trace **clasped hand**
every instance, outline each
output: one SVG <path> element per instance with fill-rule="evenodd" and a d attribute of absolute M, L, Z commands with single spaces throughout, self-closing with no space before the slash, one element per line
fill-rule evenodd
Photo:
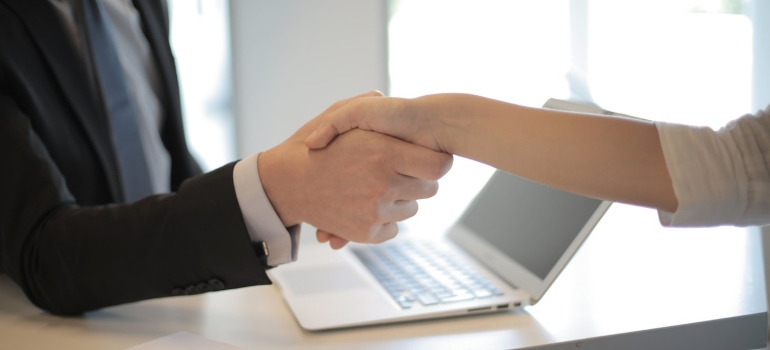
<path fill-rule="evenodd" d="M 322 242 L 329 241 L 332 248 L 339 249 L 350 241 L 362 243 L 378 243 L 393 238 L 398 232 L 397 222 L 408 218 L 416 214 L 418 207 L 416 200 L 432 197 L 438 190 L 438 180 L 450 169 L 453 159 L 451 155 L 421 147 L 383 134 L 361 130 L 354 130 L 336 138 L 320 149 L 310 149 L 303 143 L 319 126 L 326 116 L 357 99 L 383 96 L 378 92 L 372 92 L 338 102 L 301 128 L 283 143 L 261 154 L 258 162 L 260 175 L 266 194 L 286 227 L 306 222 L 317 228 L 317 239 Z"/>

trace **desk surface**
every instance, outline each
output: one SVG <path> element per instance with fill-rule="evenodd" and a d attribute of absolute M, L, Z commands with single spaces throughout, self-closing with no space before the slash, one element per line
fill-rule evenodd
<path fill-rule="evenodd" d="M 182 331 L 245 348 L 381 349 L 466 348 L 511 348 L 538 347 L 558 349 L 575 348 L 643 348 L 670 349 L 765 348 L 767 321 L 763 267 L 758 232 L 732 228 L 702 229 L 666 229 L 659 227 L 655 211 L 615 204 L 539 304 L 523 310 L 492 314 L 315 333 L 305 332 L 299 327 L 274 286 L 254 287 L 195 296 L 159 299 L 104 309 L 78 318 L 64 318 L 48 315 L 33 307 L 7 276 L 0 275 L 0 348 L 26 349 L 40 348 L 123 349 Z M 314 244 L 310 239 L 303 239 L 303 246 Z M 306 230 L 305 238 L 313 235 Z"/>

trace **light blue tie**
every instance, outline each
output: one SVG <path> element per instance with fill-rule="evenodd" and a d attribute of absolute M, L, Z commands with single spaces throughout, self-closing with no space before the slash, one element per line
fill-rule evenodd
<path fill-rule="evenodd" d="M 93 64 L 100 87 L 103 102 L 110 121 L 113 144 L 118 161 L 125 200 L 130 203 L 153 193 L 150 180 L 147 162 L 144 153 L 138 129 L 135 110 L 129 95 L 121 65 L 111 38 L 111 29 L 99 2 L 95 0 L 82 0 L 83 12 L 85 25 L 90 44 Z"/>

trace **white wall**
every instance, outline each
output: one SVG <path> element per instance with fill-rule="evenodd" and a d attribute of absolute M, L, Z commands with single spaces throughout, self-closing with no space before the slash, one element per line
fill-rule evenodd
<path fill-rule="evenodd" d="M 188 145 L 204 171 L 210 171 L 236 159 L 232 98 L 231 61 L 228 0 L 168 0 L 171 28 L 170 44 L 175 55 L 178 73 L 182 108 Z"/>
<path fill-rule="evenodd" d="M 770 1 L 755 0 L 751 2 L 749 14 L 752 19 L 754 31 L 753 42 L 754 40 L 754 71 L 753 94 L 753 105 L 754 109 L 762 109 L 766 107 L 770 104 L 770 39 L 770 8 Z"/>
<path fill-rule="evenodd" d="M 375 89 L 387 92 L 387 0 L 285 0 L 279 1 L 257 0 L 230 0 L 235 115 L 238 157 L 242 157 L 273 147 L 288 137 L 302 125 L 337 100 Z"/>
<path fill-rule="evenodd" d="M 748 13 L 752 20 L 753 24 L 754 57 L 753 64 L 753 110 L 763 109 L 770 104 L 770 62 L 770 34 L 770 1 L 753 0 L 751 3 Z M 770 225 L 762 227 L 762 236 L 764 259 L 766 294 L 770 289 Z M 767 295 L 767 305 L 770 305 L 770 292 Z M 770 330 L 769 335 L 768 339 L 770 339 Z"/>

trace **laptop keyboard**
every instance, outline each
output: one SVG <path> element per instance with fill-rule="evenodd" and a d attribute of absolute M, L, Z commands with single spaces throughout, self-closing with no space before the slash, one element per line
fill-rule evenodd
<path fill-rule="evenodd" d="M 475 272 L 464 266 L 460 265 L 452 253 L 440 249 L 430 242 L 421 242 L 403 241 L 377 245 L 355 246 L 350 249 L 376 278 L 401 307 L 406 309 L 417 303 L 427 306 L 481 298 L 485 298 L 503 294 L 499 289 Z"/>

